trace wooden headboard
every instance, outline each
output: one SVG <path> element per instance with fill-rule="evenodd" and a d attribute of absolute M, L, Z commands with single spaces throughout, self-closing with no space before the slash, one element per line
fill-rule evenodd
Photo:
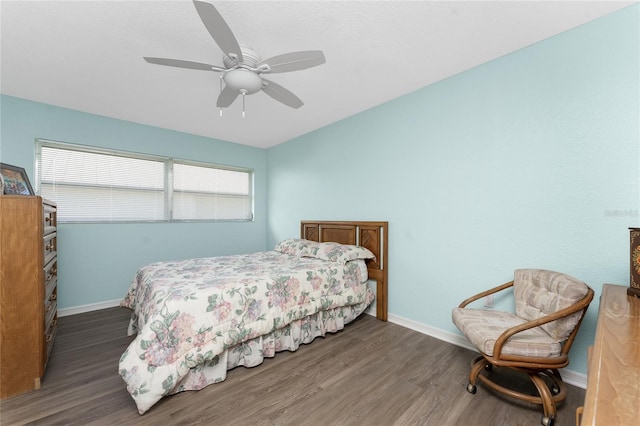
<path fill-rule="evenodd" d="M 366 221 L 301 221 L 300 238 L 318 242 L 337 242 L 343 244 L 357 245 L 367 248 L 375 255 L 375 259 L 367 261 L 369 279 L 376 281 L 376 318 L 387 322 L 388 302 L 387 282 L 388 276 L 388 222 Z"/>

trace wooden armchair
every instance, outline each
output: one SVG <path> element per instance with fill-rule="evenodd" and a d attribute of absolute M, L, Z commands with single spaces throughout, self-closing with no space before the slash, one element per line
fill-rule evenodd
<path fill-rule="evenodd" d="M 537 269 L 521 269 L 514 272 L 514 280 L 470 297 L 453 309 L 452 318 L 455 325 L 479 351 L 480 355 L 473 360 L 467 390 L 474 395 L 478 379 L 492 389 L 511 397 L 543 406 L 542 425 L 552 426 L 556 415 L 556 404 L 566 399 L 566 389 L 558 369 L 569 365 L 568 354 L 594 293 L 585 283 L 562 273 Z M 532 395 L 507 388 L 493 381 L 490 376 L 494 366 L 507 368 L 526 374 L 536 387 L 538 394 Z M 470 303 L 512 287 L 515 301 L 515 313 L 484 309 L 472 309 L 467 307 Z"/>

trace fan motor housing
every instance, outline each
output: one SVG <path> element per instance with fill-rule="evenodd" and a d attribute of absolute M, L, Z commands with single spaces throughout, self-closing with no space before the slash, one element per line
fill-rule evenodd
<path fill-rule="evenodd" d="M 254 68 L 263 60 L 249 45 L 243 43 L 239 43 L 240 48 L 243 58 L 242 65 L 245 65 L 249 67 Z M 235 60 L 224 54 L 223 59 L 223 63 L 227 69 L 232 68 L 237 65 Z"/>

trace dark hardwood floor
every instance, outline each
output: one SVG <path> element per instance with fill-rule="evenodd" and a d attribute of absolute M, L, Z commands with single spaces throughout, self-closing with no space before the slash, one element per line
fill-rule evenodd
<path fill-rule="evenodd" d="M 404 425 L 540 425 L 541 409 L 537 406 L 506 399 L 491 393 L 480 385 L 475 396 L 466 391 L 467 377 L 473 352 L 394 324 L 381 322 L 366 314 L 339 333 L 320 338 L 292 353 L 284 352 L 254 368 L 240 367 L 230 371 L 226 381 L 195 392 L 185 392 L 163 399 L 141 417 L 117 372 L 119 358 L 131 339 L 125 335 L 130 311 L 120 308 L 113 308 L 61 318 L 52 356 L 41 389 L 0 402 L 0 425 L 34 424 L 38 425 Z M 558 409 L 556 425 L 575 425 L 575 410 L 584 400 L 584 390 L 569 385 L 569 397 Z"/>

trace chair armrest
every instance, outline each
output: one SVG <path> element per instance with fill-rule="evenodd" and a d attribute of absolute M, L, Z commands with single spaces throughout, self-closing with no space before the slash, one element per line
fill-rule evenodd
<path fill-rule="evenodd" d="M 594 291 L 589 287 L 587 293 L 583 299 L 561 310 L 552 313 L 531 321 L 510 328 L 503 332 L 498 338 L 494 346 L 493 355 L 494 359 L 500 359 L 502 348 L 506 341 L 514 335 L 518 333 L 565 317 L 582 310 L 586 311 L 593 297 Z"/>
<path fill-rule="evenodd" d="M 463 301 L 458 307 L 463 308 L 469 304 L 475 301 L 483 298 L 491 294 L 493 294 L 513 286 L 513 281 L 509 282 L 477 294 Z"/>

